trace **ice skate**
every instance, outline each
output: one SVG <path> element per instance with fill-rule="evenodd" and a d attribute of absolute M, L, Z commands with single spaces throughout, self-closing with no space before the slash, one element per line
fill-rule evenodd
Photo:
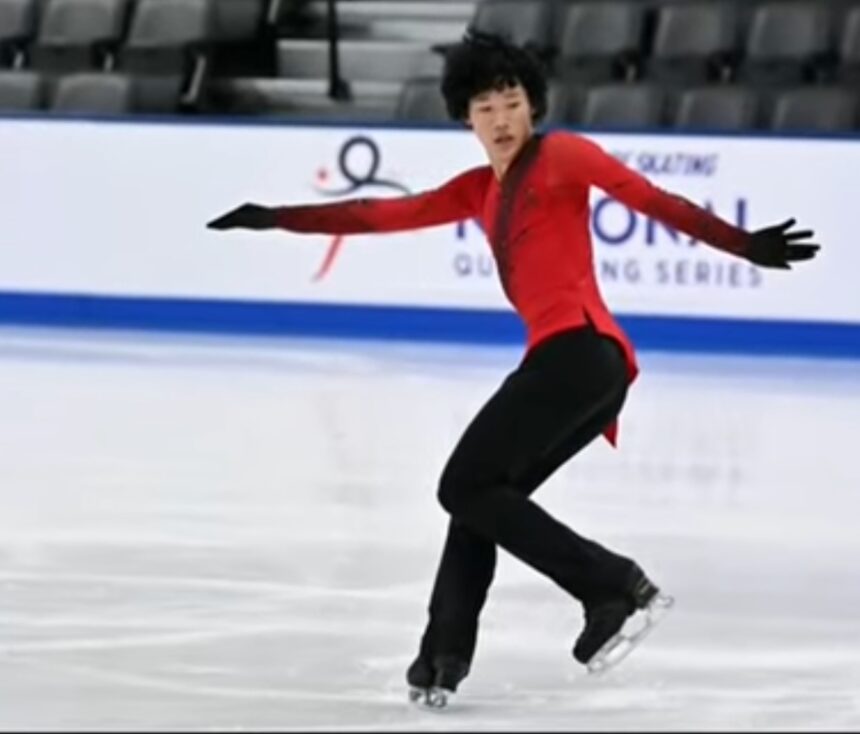
<path fill-rule="evenodd" d="M 648 634 L 665 615 L 674 603 L 673 597 L 662 594 L 637 566 L 631 573 L 627 594 L 586 608 L 586 624 L 573 649 L 574 658 L 586 665 L 589 673 L 603 673 L 619 664 Z"/>
<path fill-rule="evenodd" d="M 409 700 L 415 705 L 425 709 L 438 711 L 448 706 L 459 684 L 468 673 L 469 667 L 467 662 L 453 656 L 442 655 L 434 657 L 432 661 L 420 655 L 407 670 L 407 682 L 409 686 Z"/>

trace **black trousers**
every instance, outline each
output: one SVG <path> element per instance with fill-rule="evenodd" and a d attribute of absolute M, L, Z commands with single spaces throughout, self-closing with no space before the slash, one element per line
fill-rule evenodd
<path fill-rule="evenodd" d="M 619 412 L 626 397 L 628 381 L 623 355 L 617 344 L 588 326 L 555 334 L 532 350 L 473 419 L 455 448 L 443 472 L 438 493 L 441 504 L 451 515 L 447 536 L 430 601 L 428 624 L 421 642 L 422 655 L 451 654 L 471 662 L 477 638 L 478 619 L 494 574 L 497 545 L 545 575 L 583 604 L 591 604 L 616 594 L 633 562 L 606 549 L 558 522 L 529 497 L 560 466 L 602 433 Z"/>

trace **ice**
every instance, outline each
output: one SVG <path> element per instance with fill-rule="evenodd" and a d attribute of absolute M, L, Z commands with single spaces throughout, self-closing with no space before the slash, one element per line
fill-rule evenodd
<path fill-rule="evenodd" d="M 857 729 L 860 725 L 860 467 L 860 373 L 857 362 L 646 354 L 623 416 L 618 452 L 599 440 L 553 477 L 535 498 L 577 530 L 634 557 L 676 602 L 672 613 L 618 669 L 592 677 L 569 655 L 582 613 L 557 587 L 503 553 L 485 614 L 475 664 L 452 709 L 436 715 L 411 708 L 403 675 L 415 651 L 447 518 L 435 499 L 436 478 L 461 429 L 519 358 L 519 348 L 203 337 L 6 329 L 0 340 L 0 730 L 571 730 Z"/>

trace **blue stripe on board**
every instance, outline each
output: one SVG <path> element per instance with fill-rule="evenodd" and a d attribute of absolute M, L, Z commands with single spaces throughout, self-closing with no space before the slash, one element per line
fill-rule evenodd
<path fill-rule="evenodd" d="M 524 342 L 524 331 L 515 313 L 502 311 L 380 306 L 96 296 L 65 294 L 0 293 L 0 324 L 26 326 L 161 331 L 233 335 L 300 336 L 507 344 Z M 627 315 L 619 314 L 617 319 L 640 349 L 699 352 L 844 357 L 860 357 L 860 324 L 825 322 L 758 321 L 739 319 Z"/>

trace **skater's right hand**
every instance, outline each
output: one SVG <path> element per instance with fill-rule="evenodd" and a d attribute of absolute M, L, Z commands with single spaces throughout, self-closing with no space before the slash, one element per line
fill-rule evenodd
<path fill-rule="evenodd" d="M 250 203 L 245 203 L 207 223 L 206 228 L 217 230 L 240 229 L 263 230 L 275 228 L 277 224 L 277 209 Z"/>

